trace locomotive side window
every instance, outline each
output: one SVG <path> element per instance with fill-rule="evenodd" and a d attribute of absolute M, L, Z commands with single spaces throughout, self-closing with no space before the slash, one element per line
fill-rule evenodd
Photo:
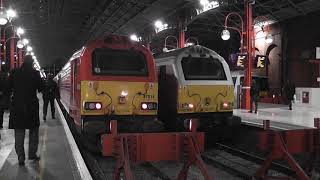
<path fill-rule="evenodd" d="M 104 75 L 127 76 L 148 76 L 148 72 L 147 63 L 146 59 L 143 53 L 133 50 L 124 50 L 104 49 L 95 49 L 92 55 L 92 68 L 93 74 L 100 75 Z"/>
<path fill-rule="evenodd" d="M 217 59 L 210 57 L 209 58 L 205 57 L 194 57 L 188 56 L 190 57 L 184 57 L 181 62 L 183 71 L 185 78 L 185 80 L 227 80 L 227 79 L 222 63 Z"/>

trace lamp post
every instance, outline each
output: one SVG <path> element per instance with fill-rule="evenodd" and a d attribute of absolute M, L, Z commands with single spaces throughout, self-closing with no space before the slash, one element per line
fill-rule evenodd
<path fill-rule="evenodd" d="M 242 88 L 244 93 L 243 94 L 242 103 L 242 107 L 244 107 L 249 110 L 250 108 L 250 87 L 252 79 L 252 62 L 254 55 L 255 51 L 254 44 L 255 37 L 254 39 L 254 30 L 252 12 L 252 5 L 254 4 L 254 0 L 245 0 L 244 7 L 245 22 L 242 18 L 238 13 L 232 12 L 227 15 L 225 19 L 225 28 L 221 35 L 222 39 L 227 40 L 230 38 L 230 33 L 227 29 L 232 29 L 237 31 L 240 35 L 241 42 L 240 43 L 240 49 L 241 53 L 244 53 L 244 49 L 247 56 L 247 62 L 245 68 L 244 84 Z M 241 23 L 240 28 L 238 27 L 229 27 L 227 23 L 230 16 L 235 16 L 239 17 Z"/>
<path fill-rule="evenodd" d="M 170 36 L 172 35 L 168 36 L 165 38 L 165 39 L 163 51 L 166 52 L 168 51 L 168 48 L 166 47 L 170 47 L 174 49 L 175 49 L 179 47 L 179 43 L 177 38 L 174 36 Z M 176 46 L 175 47 L 171 45 L 167 45 L 167 41 L 170 37 L 171 38 L 175 40 L 176 42 Z"/>

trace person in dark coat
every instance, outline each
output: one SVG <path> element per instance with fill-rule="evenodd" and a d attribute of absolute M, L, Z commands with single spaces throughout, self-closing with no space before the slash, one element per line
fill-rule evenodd
<path fill-rule="evenodd" d="M 289 110 L 292 110 L 292 101 L 294 100 L 295 90 L 296 87 L 295 87 L 294 83 L 293 83 L 288 80 L 284 88 L 285 94 L 286 92 L 286 96 L 289 106 Z"/>
<path fill-rule="evenodd" d="M 55 119 L 55 111 L 54 100 L 55 98 L 59 99 L 60 97 L 58 88 L 57 83 L 53 80 L 53 76 L 52 74 L 48 74 L 48 77 L 45 83 L 45 87 L 42 93 L 43 95 L 43 103 L 44 101 L 43 110 L 43 119 L 45 122 L 46 118 L 47 112 L 49 101 L 50 103 L 52 119 Z"/>
<path fill-rule="evenodd" d="M 6 106 L 8 103 L 8 96 L 10 95 L 6 94 L 7 80 L 7 73 L 3 73 L 3 71 L 0 75 L 0 129 L 4 128 L 3 127 L 3 120 L 4 112 L 6 108 Z"/>
<path fill-rule="evenodd" d="M 33 70 L 33 60 L 31 55 L 25 55 L 23 65 L 19 68 L 13 70 L 9 76 L 8 83 L 8 90 L 11 95 L 12 92 L 12 101 L 10 109 L 9 128 L 14 129 L 15 135 L 15 148 L 20 166 L 24 165 L 25 157 L 24 144 L 25 134 L 25 130 L 29 129 L 29 143 L 28 160 L 38 160 L 41 158 L 36 154 L 38 149 L 39 137 L 39 128 L 40 124 L 39 119 L 39 104 L 37 96 L 37 91 L 43 91 L 43 83 L 39 71 Z"/>
<path fill-rule="evenodd" d="M 253 105 L 254 103 L 255 107 L 255 113 L 257 113 L 258 106 L 259 94 L 260 90 L 258 85 L 255 80 L 252 80 L 251 86 L 250 89 L 250 111 L 248 112 L 252 113 Z"/>

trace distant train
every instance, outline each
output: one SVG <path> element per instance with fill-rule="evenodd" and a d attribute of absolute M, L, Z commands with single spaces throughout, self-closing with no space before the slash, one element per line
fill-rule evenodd
<path fill-rule="evenodd" d="M 79 133 L 98 141 L 98 136 L 109 131 L 109 120 L 117 120 L 119 130 L 131 132 L 138 131 L 148 131 L 152 130 L 152 126 L 157 127 L 158 86 L 154 60 L 150 51 L 140 44 L 132 41 L 127 37 L 123 36 L 109 35 L 107 37 L 95 40 L 87 44 L 80 50 L 75 53 L 55 78 L 59 85 L 61 97 L 61 103 L 72 118 Z"/>
<path fill-rule="evenodd" d="M 233 116 L 234 98 L 234 87 L 229 67 L 225 60 L 214 51 L 202 46 L 196 45 L 168 52 L 155 57 L 158 74 L 159 84 L 159 114 L 160 120 L 164 121 L 167 128 L 174 130 L 183 127 L 188 128 L 188 119 L 195 118 L 200 119 L 200 128 L 209 128 L 216 125 L 231 125 L 240 124 L 241 119 Z"/>

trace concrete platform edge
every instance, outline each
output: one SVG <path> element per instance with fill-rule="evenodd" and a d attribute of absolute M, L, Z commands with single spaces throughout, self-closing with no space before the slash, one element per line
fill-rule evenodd
<path fill-rule="evenodd" d="M 66 122 L 66 120 L 62 113 L 62 112 L 56 100 L 55 103 L 55 104 L 57 108 L 60 118 L 59 118 L 64 128 L 67 138 L 69 144 L 71 149 L 72 154 L 76 164 L 78 172 L 79 173 L 82 180 L 92 180 L 92 177 L 88 169 L 80 152 L 77 145 L 69 128 Z"/>

